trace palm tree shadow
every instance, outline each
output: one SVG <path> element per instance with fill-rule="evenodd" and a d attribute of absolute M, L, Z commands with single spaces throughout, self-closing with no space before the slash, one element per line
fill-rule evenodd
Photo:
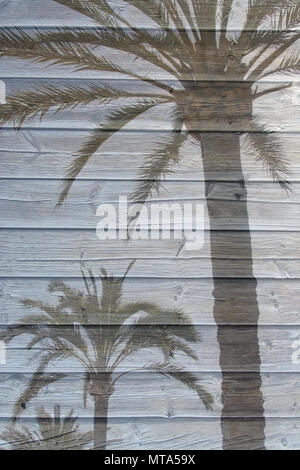
<path fill-rule="evenodd" d="M 134 202 L 145 202 L 155 191 L 159 192 L 161 182 L 180 160 L 182 147 L 187 138 L 192 138 L 202 152 L 207 204 L 209 219 L 213 278 L 214 316 L 217 325 L 222 375 L 222 428 L 224 449 L 265 449 L 264 432 L 265 424 L 261 386 L 258 330 L 259 310 L 253 264 L 246 186 L 241 160 L 241 133 L 246 138 L 249 151 L 285 190 L 292 189 L 289 180 L 291 175 L 278 138 L 264 127 L 254 115 L 253 104 L 257 98 L 289 88 L 290 81 L 259 91 L 258 82 L 273 76 L 291 75 L 300 71 L 299 55 L 292 49 L 299 37 L 300 2 L 292 0 L 268 1 L 249 0 L 239 32 L 233 32 L 231 26 L 235 11 L 235 2 L 231 0 L 193 0 L 159 1 L 123 0 L 129 6 L 139 10 L 145 18 L 156 25 L 156 29 L 136 28 L 130 19 L 112 8 L 107 0 L 54 0 L 59 4 L 66 6 L 92 19 L 99 27 L 87 29 L 66 28 L 49 31 L 36 29 L 31 35 L 26 30 L 3 28 L 0 34 L 0 50 L 2 56 L 32 60 L 49 65 L 70 65 L 76 70 L 109 72 L 117 77 L 121 74 L 138 81 L 140 91 L 134 92 L 108 86 L 86 84 L 82 86 L 57 88 L 42 84 L 35 89 L 8 97 L 7 104 L 1 108 L 2 124 L 12 120 L 18 128 L 25 122 L 37 116 L 44 118 L 50 109 L 70 109 L 81 104 L 95 102 L 101 105 L 120 101 L 119 107 L 111 112 L 91 133 L 75 157 L 63 180 L 58 205 L 65 201 L 75 180 L 98 149 L 119 131 L 158 105 L 174 104 L 173 129 L 156 147 L 141 168 L 138 183 L 130 198 Z M 224 196 L 216 201 L 210 191 L 212 161 L 217 164 L 219 155 L 228 155 L 227 171 L 240 186 L 228 182 Z M 232 279 L 227 284 L 226 309 L 222 301 L 224 294 L 224 255 L 219 233 L 224 227 L 223 220 L 230 234 L 232 220 L 237 220 L 242 242 L 242 249 L 236 245 L 234 235 L 227 249 L 227 269 Z M 127 54 L 159 70 L 162 77 L 173 77 L 172 85 L 161 79 L 137 72 L 121 60 Z M 237 316 L 232 315 L 241 276 L 244 280 L 245 290 L 251 301 L 245 303 L 240 293 L 240 310 Z M 120 64 L 96 52 L 99 44 L 120 54 Z M 250 406 L 255 420 L 245 419 L 238 421 Z M 149 94 L 149 84 L 156 88 Z M 239 439 L 239 432 L 245 438 Z"/>
<path fill-rule="evenodd" d="M 28 427 L 28 425 L 18 426 L 9 426 L 1 433 L 0 438 L 10 446 L 11 450 L 65 450 L 69 449 L 74 450 L 85 450 L 91 443 L 93 439 L 92 431 L 84 433 L 80 431 L 77 422 L 77 418 L 73 416 L 73 410 L 64 418 L 61 417 L 60 406 L 56 405 L 52 416 L 42 407 L 36 408 L 36 412 L 38 428 Z"/>
<path fill-rule="evenodd" d="M 213 398 L 201 385 L 197 376 L 185 369 L 176 359 L 177 352 L 196 361 L 198 358 L 193 346 L 200 340 L 195 328 L 185 314 L 179 309 L 163 309 L 154 303 L 137 301 L 127 303 L 123 302 L 123 283 L 133 263 L 130 263 L 123 277 L 109 276 L 104 268 L 100 271 L 101 295 L 99 291 L 99 281 L 89 269 L 87 273 L 82 272 L 85 291 L 74 289 L 60 281 L 52 281 L 49 285 L 49 292 L 60 294 L 57 306 L 25 298 L 22 303 L 27 310 L 35 309 L 40 313 L 32 313 L 21 318 L 20 325 L 12 326 L 2 333 L 2 337 L 7 343 L 22 335 L 30 335 L 26 347 L 31 350 L 38 345 L 42 349 L 37 370 L 16 403 L 14 409 L 13 423 L 28 403 L 47 385 L 63 378 L 66 374 L 48 374 L 47 366 L 64 360 L 67 368 L 69 359 L 76 360 L 85 371 L 83 400 L 85 407 L 88 394 L 94 401 L 94 449 L 106 448 L 109 400 L 114 391 L 118 380 L 133 369 L 127 362 L 120 372 L 120 365 L 127 359 L 139 355 L 147 361 L 144 365 L 139 358 L 136 370 L 162 374 L 180 382 L 197 395 L 207 409 L 212 409 Z M 150 358 L 155 350 L 160 350 L 163 360 L 151 362 L 147 359 L 150 350 Z"/>

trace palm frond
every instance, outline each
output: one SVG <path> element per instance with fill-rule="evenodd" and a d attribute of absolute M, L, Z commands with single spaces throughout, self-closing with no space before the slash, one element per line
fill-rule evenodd
<path fill-rule="evenodd" d="M 298 0 L 278 0 L 270 4 L 269 0 L 249 0 L 248 4 L 246 20 L 244 27 L 244 30 L 254 30 L 264 27 L 265 23 L 272 21 L 277 14 L 285 15 L 287 11 L 294 7 L 298 5 Z"/>
<path fill-rule="evenodd" d="M 167 362 L 163 363 L 154 363 L 147 366 L 143 369 L 153 373 L 161 373 L 172 378 L 174 378 L 179 381 L 192 391 L 195 392 L 208 410 L 212 410 L 214 408 L 212 406 L 214 402 L 212 395 L 205 390 L 199 383 L 197 376 L 190 372 L 185 370 L 182 366 L 172 362 Z"/>
<path fill-rule="evenodd" d="M 78 28 L 58 28 L 54 31 L 39 32 L 38 37 L 41 42 L 52 42 L 59 43 L 63 42 L 84 44 L 88 45 L 106 47 L 132 54 L 138 58 L 145 60 L 156 66 L 161 68 L 172 74 L 177 75 L 175 71 L 181 67 L 173 60 L 171 55 L 166 54 L 166 48 L 161 45 L 157 39 L 157 35 L 151 34 L 146 30 L 139 29 L 135 29 L 127 31 L 123 29 L 117 28 L 104 29 L 98 28 L 94 30 Z M 167 32 L 164 36 L 165 41 L 169 35 Z"/>
<path fill-rule="evenodd" d="M 73 409 L 65 418 L 61 419 L 60 408 L 58 405 L 54 407 L 54 413 L 52 417 L 43 407 L 36 408 L 38 430 L 31 429 L 27 426 L 11 426 L 4 430 L 0 435 L 1 439 L 8 443 L 13 450 L 64 450 L 69 446 L 75 450 L 83 450 L 87 444 L 91 442 L 93 437 L 91 432 L 83 433 L 79 432 L 79 427 L 76 422 L 78 420 L 73 415 Z"/>
<path fill-rule="evenodd" d="M 265 125 L 254 119 L 251 125 L 252 132 L 247 134 L 246 135 L 246 140 L 243 144 L 249 153 L 252 154 L 257 161 L 262 163 L 263 166 L 273 178 L 274 182 L 278 183 L 284 189 L 288 191 L 293 189 L 287 178 L 289 177 L 290 173 L 286 160 L 282 157 L 283 151 L 280 141 L 274 132 L 267 130 Z"/>
<path fill-rule="evenodd" d="M 13 422 L 15 422 L 18 416 L 19 416 L 26 405 L 37 396 L 42 389 L 55 382 L 66 377 L 66 374 L 60 373 L 50 374 L 45 372 L 48 365 L 53 359 L 53 354 L 46 353 L 42 359 L 37 370 L 33 375 L 29 382 L 21 394 L 18 398 L 14 406 L 13 413 Z"/>
<path fill-rule="evenodd" d="M 102 126 L 94 130 L 81 149 L 78 153 L 76 158 L 68 169 L 64 180 L 61 186 L 61 190 L 58 205 L 61 205 L 66 199 L 74 181 L 92 156 L 102 144 L 131 121 L 135 119 L 146 111 L 159 104 L 166 102 L 167 100 L 159 98 L 150 98 L 141 101 L 135 105 L 129 105 L 121 107 L 117 110 L 112 112 L 105 120 Z"/>
<path fill-rule="evenodd" d="M 130 196 L 130 200 L 133 202 L 139 202 L 144 203 L 151 196 L 155 190 L 157 194 L 161 186 L 161 181 L 169 174 L 173 171 L 169 168 L 170 163 L 177 164 L 179 160 L 179 155 L 180 149 L 188 137 L 187 133 L 174 132 L 168 137 L 164 138 L 147 158 L 141 169 L 138 177 L 139 181 L 137 186 Z"/>
<path fill-rule="evenodd" d="M 74 109 L 75 107 L 95 102 L 102 105 L 107 104 L 114 100 L 134 98 L 150 98 L 154 96 L 158 97 L 160 95 L 131 93 L 124 90 L 115 89 L 108 86 L 100 86 L 92 84 L 83 87 L 74 85 L 61 88 L 48 84 L 42 84 L 35 89 L 19 92 L 11 96 L 7 97 L 7 103 L 1 107 L 0 122 L 2 125 L 8 121 L 12 120 L 19 129 L 25 121 L 38 117 L 42 120 L 45 116 L 52 108 L 56 108 L 55 111 L 57 113 L 68 108 Z"/>
<path fill-rule="evenodd" d="M 292 52 L 287 55 L 281 60 L 279 64 L 269 68 L 265 71 L 260 74 L 258 78 L 264 78 L 275 73 L 278 73 L 287 75 L 294 74 L 298 74 L 300 70 L 300 56 L 298 51 L 294 52 Z"/>
<path fill-rule="evenodd" d="M 106 26 L 110 27 L 114 27 L 118 25 L 118 16 L 116 12 L 109 6 L 105 0 L 53 0 L 58 3 L 72 9 L 81 14 L 90 18 L 97 23 Z"/>
<path fill-rule="evenodd" d="M 119 307 L 118 312 L 119 316 L 124 319 L 124 321 L 135 315 L 139 313 L 144 313 L 141 317 L 140 323 L 142 324 L 157 325 L 161 324 L 162 325 L 173 324 L 186 325 L 190 324 L 190 320 L 188 316 L 182 310 L 178 309 L 163 309 L 156 305 L 151 302 L 131 302 L 127 303 L 124 303 Z"/>

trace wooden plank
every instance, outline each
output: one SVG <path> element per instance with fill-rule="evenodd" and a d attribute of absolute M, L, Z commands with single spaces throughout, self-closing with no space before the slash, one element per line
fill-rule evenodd
<path fill-rule="evenodd" d="M 0 214 L 2 228 L 66 228 L 95 229 L 100 220 L 96 215 L 96 211 L 99 205 L 104 203 L 113 204 L 119 204 L 119 196 L 129 196 L 136 186 L 136 181 L 76 181 L 65 204 L 57 208 L 60 181 L 52 180 L 13 180 L 2 179 L 1 183 L 0 196 L 1 203 Z M 278 186 L 272 183 L 248 183 L 248 207 L 251 230 L 275 230 L 298 231 L 300 227 L 299 222 L 299 213 L 300 209 L 298 189 L 299 184 L 295 184 L 293 193 L 287 193 Z M 244 192 L 239 183 L 216 183 L 212 182 L 209 189 L 209 197 L 215 201 L 216 221 L 210 228 L 221 230 L 242 230 L 249 228 L 244 219 L 244 213 L 241 209 L 242 205 L 240 201 Z M 204 193 L 204 184 L 196 182 L 165 182 L 159 196 L 154 194 L 150 204 L 164 203 L 195 204 L 203 205 L 205 213 L 204 227 L 209 228 L 206 212 Z M 116 227 L 123 228 L 127 225 L 117 223 Z M 145 207 L 149 208 L 150 202 L 147 202 Z"/>
<path fill-rule="evenodd" d="M 12 130 L 2 129 L 1 133 L 0 156 L 0 165 L 2 178 L 21 178 L 57 179 L 63 177 L 64 169 L 68 167 L 74 159 L 74 155 L 82 145 L 87 135 L 84 131 L 29 130 L 25 129 L 17 133 Z M 77 181 L 81 179 L 92 180 L 98 179 L 105 180 L 134 180 L 138 178 L 141 165 L 147 160 L 158 143 L 170 135 L 162 132 L 119 132 L 117 138 L 110 139 L 90 160 L 88 164 L 78 176 Z M 165 175 L 166 181 L 204 181 L 201 159 L 201 149 L 189 138 L 186 144 L 182 147 L 180 164 L 170 166 L 171 172 Z M 296 182 L 300 180 L 300 134 L 279 133 L 283 154 L 291 170 L 290 181 Z M 213 181 L 233 181 L 240 178 L 240 172 L 228 167 L 228 160 L 231 156 L 225 153 L 221 155 L 213 155 L 208 172 L 209 179 Z M 271 177 L 259 162 L 250 154 L 243 137 L 242 157 L 244 176 L 247 181 L 270 181 Z"/>
<path fill-rule="evenodd" d="M 139 278 L 173 278 L 187 278 L 191 279 L 208 278 L 212 278 L 211 265 L 211 261 L 209 258 L 197 259 L 161 259 L 158 264 L 158 258 L 146 260 L 138 259 L 132 271 L 132 276 Z M 78 277 L 80 270 L 80 263 L 69 261 L 21 259 L 15 260 L 9 260 L 5 259 L 0 266 L 0 277 L 18 277 L 22 278 L 42 276 L 47 277 L 57 277 L 58 273 L 62 276 L 67 277 Z M 284 260 L 258 259 L 254 265 L 254 274 L 257 279 L 300 279 L 300 264 L 299 260 Z M 224 259 L 217 259 L 215 265 L 222 274 L 222 278 L 234 279 L 239 278 L 245 279 L 249 277 L 249 265 L 242 260 L 236 260 L 234 263 L 230 260 Z M 125 272 L 128 265 L 131 260 L 135 258 L 134 250 L 132 256 L 127 259 L 99 259 L 88 262 L 88 267 L 97 273 L 103 267 L 116 275 L 121 275 Z"/>
<path fill-rule="evenodd" d="M 80 276 L 80 265 L 85 265 L 91 267 L 97 272 L 103 265 L 112 270 L 116 269 L 120 276 L 131 258 L 138 260 L 129 275 L 133 277 L 182 277 L 192 278 L 211 277 L 211 270 L 209 233 L 205 231 L 205 239 L 202 249 L 189 251 L 183 248 L 178 258 L 175 257 L 180 248 L 181 240 L 139 240 L 126 243 L 122 240 L 99 241 L 94 231 L 58 230 L 22 230 L 0 230 L 0 245 L 3 251 L 0 264 L 0 277 L 13 276 L 27 277 L 32 276 L 58 276 L 75 277 Z M 299 232 L 286 232 L 283 242 L 283 232 L 252 232 L 253 258 L 254 269 L 257 277 L 262 278 L 272 277 L 279 278 L 298 278 L 300 274 Z M 216 234 L 223 249 L 222 257 L 215 261 L 221 266 L 225 277 L 247 276 L 248 264 L 243 262 L 244 254 L 244 246 L 248 241 L 248 236 L 246 232 L 220 232 Z M 230 259 L 233 255 L 236 260 L 234 264 Z"/>
<path fill-rule="evenodd" d="M 300 372 L 299 353 L 296 342 L 299 342 L 300 326 L 260 326 L 259 331 L 259 338 L 261 365 L 261 372 Z M 201 336 L 201 341 L 196 343 L 187 342 L 196 352 L 198 359 L 194 360 L 180 352 L 175 353 L 174 361 L 191 372 L 219 372 L 219 350 L 216 335 L 216 326 L 195 326 L 197 334 Z M 43 354 L 49 351 L 49 346 L 44 346 L 40 343 L 29 351 L 26 347 L 31 336 L 23 333 L 6 346 L 6 364 L 0 365 L 0 372 L 9 373 L 31 373 L 35 371 Z M 223 326 L 219 334 L 225 334 L 232 347 L 241 348 L 232 359 L 232 363 L 226 372 L 253 372 L 257 370 L 256 357 L 251 364 L 253 346 L 246 341 L 253 326 Z M 116 372 L 125 372 L 139 369 L 144 370 L 146 364 L 163 361 L 163 357 L 159 350 L 151 347 L 146 347 L 126 358 L 118 367 Z M 68 358 L 64 360 L 56 360 L 50 363 L 47 368 L 48 372 L 70 372 L 74 373 L 83 372 L 82 365 L 75 360 Z M 68 338 L 74 336 L 73 327 L 65 325 L 53 330 L 55 334 L 62 333 Z M 148 338 L 151 345 L 151 328 L 142 326 L 137 333 Z M 176 326 L 168 326 L 169 330 L 176 334 Z M 99 327 L 89 325 L 86 329 L 95 329 Z M 99 372 L 104 370 L 99 366 Z M 182 326 L 177 326 L 177 328 L 185 328 Z"/>
<path fill-rule="evenodd" d="M 0 77 L 4 80 L 11 77 L 16 78 L 54 79 L 71 78 L 83 79 L 87 81 L 95 79 L 131 79 L 135 81 L 135 78 L 131 77 L 126 74 L 99 70 L 75 70 L 75 67 L 70 65 L 52 65 L 46 68 L 44 64 L 36 63 L 32 60 L 7 57 L 0 58 Z M 171 81 L 175 79 L 176 75 L 142 59 L 138 59 L 134 54 L 123 53 L 116 50 L 107 48 L 105 55 L 107 59 L 116 64 L 124 69 L 135 73 L 149 80 Z M 239 81 L 242 75 L 237 71 L 233 71 L 227 75 L 219 75 L 215 72 L 205 73 L 199 73 L 195 75 L 196 80 L 201 81 L 215 81 L 219 80 L 230 81 Z M 285 79 L 288 82 L 299 82 L 299 76 L 295 73 L 291 73 L 286 76 L 279 72 L 268 76 L 269 81 L 282 83 Z M 193 80 L 194 76 L 190 72 L 182 73 L 182 79 L 187 80 Z M 280 65 L 281 61 L 277 59 L 272 66 L 273 71 Z M 292 53 L 297 53 L 298 47 L 298 43 L 289 51 Z M 200 59 L 198 64 L 198 70 L 202 70 Z M 265 71 L 258 68 L 257 72 L 260 74 Z M 213 58 L 215 51 L 208 51 Z M 99 48 L 103 55 L 104 49 Z"/>
<path fill-rule="evenodd" d="M 51 0 L 26 0 L 26 2 L 21 2 L 18 0 L 7 0 L 1 4 L 1 24 L 5 26 L 68 26 L 90 27 L 96 24 L 86 16 L 80 14 L 73 10 L 59 4 Z M 122 0 L 109 0 L 109 5 L 114 8 L 129 21 L 133 22 L 135 27 L 140 27 L 157 28 L 157 23 L 151 20 L 137 9 Z M 245 16 L 245 10 L 247 7 L 247 0 L 241 0 L 234 5 L 234 14 L 230 17 L 229 29 L 236 28 L 240 28 Z M 215 22 L 211 20 L 211 10 L 204 1 L 205 8 L 202 11 L 201 22 L 202 20 L 202 29 L 210 29 L 215 27 Z M 269 0 L 268 5 L 265 6 L 265 13 L 272 11 L 272 7 L 277 4 L 277 0 Z M 254 7 L 253 12 L 254 19 L 256 16 L 258 7 Z M 202 2 L 198 1 L 200 7 Z M 188 4 L 192 3 L 188 0 Z"/>
<path fill-rule="evenodd" d="M 206 410 L 198 396 L 187 389 L 177 381 L 158 374 L 151 375 L 143 373 L 133 373 L 123 376 L 117 383 L 116 390 L 110 398 L 109 405 L 109 418 L 157 417 L 164 418 L 211 418 L 220 416 L 222 406 L 220 398 L 221 375 L 217 373 L 209 374 L 196 374 L 200 384 L 214 397 L 213 410 Z M 60 405 L 63 414 L 67 414 L 69 409 L 73 407 L 75 416 L 86 418 L 92 418 L 94 414 L 93 400 L 89 397 L 86 408 L 83 402 L 83 382 L 84 376 L 80 374 L 75 375 L 71 374 L 44 388 L 36 398 L 29 402 L 21 414 L 28 419 L 39 416 L 38 407 L 45 407 L 51 410 L 56 404 Z M 264 398 L 265 418 L 281 417 L 300 418 L 299 391 L 298 393 L 300 373 L 268 374 L 262 374 L 262 387 Z M 1 374 L 0 399 L 0 416 L 8 418 L 12 416 L 14 404 L 24 389 L 29 385 L 30 375 L 26 374 Z M 233 412 L 232 417 L 257 417 L 257 414 L 249 408 Z M 251 403 L 251 392 L 247 391 L 248 399 Z M 127 399 L 124 404 L 124 395 Z M 104 416 L 98 413 L 98 417 Z"/>
<path fill-rule="evenodd" d="M 113 419 L 109 420 L 108 440 L 107 450 L 150 450 L 157 451 L 158 448 L 162 450 L 222 450 L 222 441 L 219 419 L 178 418 L 180 419 L 151 418 Z M 267 420 L 266 435 L 266 446 L 268 450 L 299 450 L 299 442 L 300 422 L 299 418 L 287 419 L 276 418 Z M 250 436 L 243 434 L 243 421 L 236 419 L 237 427 L 237 441 L 242 449 L 256 447 L 251 441 Z M 78 419 L 81 433 L 93 430 L 91 420 Z M 21 418 L 18 424 L 36 428 L 36 423 L 29 419 Z M 1 430 L 6 428 L 10 422 L 4 418 L 1 422 Z M 66 449 L 72 449 L 72 440 L 68 440 L 65 446 Z M 1 448 L 8 449 L 9 445 L 1 442 Z"/>
<path fill-rule="evenodd" d="M 83 130 L 87 131 L 99 126 L 110 114 L 130 101 L 122 99 L 106 105 L 100 105 L 96 101 L 91 104 L 57 112 L 57 108 L 48 113 L 41 122 L 39 116 L 33 120 L 27 121 L 23 124 L 23 130 L 36 128 L 43 129 Z M 300 113 L 299 85 L 290 88 L 266 95 L 254 101 L 254 114 L 257 121 L 266 122 L 268 128 L 283 132 L 299 132 L 299 121 L 297 117 Z M 207 96 L 207 104 L 201 112 L 201 118 L 194 130 L 209 131 L 242 131 L 253 130 L 251 124 L 247 127 L 243 120 L 232 118 L 228 120 L 223 108 L 218 105 L 220 100 L 217 89 L 215 97 L 210 98 L 203 83 L 203 97 Z M 159 105 L 143 114 L 137 119 L 127 125 L 125 129 L 134 130 L 169 131 L 173 129 L 173 122 L 174 104 L 167 103 Z M 157 93 L 158 90 L 151 86 L 138 81 L 114 80 L 114 87 L 137 93 Z M 26 90 L 36 87 L 36 80 L 23 80 L 5 79 L 8 95 L 17 93 L 21 90 Z M 74 80 L 64 79 L 45 82 L 60 89 L 74 84 Z M 273 88 L 272 83 L 261 83 L 257 92 L 263 92 L 267 89 Z M 120 124 L 117 120 L 112 126 L 112 130 L 120 128 Z M 93 83 L 106 85 L 110 82 L 106 80 Z M 174 82 L 169 82 L 170 87 L 178 88 Z M 241 112 L 246 103 L 240 103 Z M 280 103 L 281 110 L 278 114 L 278 103 Z M 249 98 L 245 95 L 245 100 Z M 214 109 L 213 117 L 211 114 Z"/>
<path fill-rule="evenodd" d="M 157 303 L 161 308 L 170 309 L 182 309 L 190 318 L 193 323 L 201 325 L 214 324 L 213 311 L 212 279 L 201 279 L 135 278 L 127 277 L 124 284 L 123 299 L 126 303 L 139 300 Z M 260 310 L 260 324 L 279 325 L 300 325 L 298 302 L 300 291 L 300 281 L 295 279 L 284 280 L 278 279 L 258 279 L 257 298 Z M 42 300 L 53 305 L 57 305 L 57 293 L 48 293 L 48 285 L 52 279 L 36 278 L 0 278 L 0 324 L 16 324 L 26 313 L 20 300 L 30 297 L 35 300 Z M 223 307 L 228 317 L 228 324 L 242 324 L 249 323 L 244 314 L 246 304 L 250 315 L 254 304 L 253 290 L 248 281 L 241 279 L 222 279 L 223 293 L 220 299 Z M 83 281 L 78 270 L 78 278 L 57 278 L 76 290 L 84 290 Z"/>
<path fill-rule="evenodd" d="M 13 260 L 23 259 L 40 261 L 49 260 L 81 263 L 84 259 L 87 264 L 91 261 L 117 259 L 128 259 L 134 254 L 136 259 L 169 259 L 175 257 L 178 251 L 181 240 L 138 240 L 124 243 L 124 240 L 112 240 L 100 241 L 93 230 L 37 230 L 1 229 L 0 234 L 0 245 L 6 248 L 3 258 L 3 263 Z M 253 251 L 252 260 L 267 259 L 300 259 L 300 232 L 271 232 L 259 232 L 252 231 L 251 236 Z M 236 231 L 221 231 L 216 233 L 214 238 L 215 246 L 219 245 L 224 248 L 219 258 L 226 259 L 230 258 L 239 259 L 250 255 L 245 249 L 245 245 L 248 241 L 248 233 Z M 180 254 L 180 259 L 198 259 L 201 264 L 201 259 L 210 257 L 210 249 L 209 232 L 205 231 L 204 236 L 204 243 L 202 249 L 194 250 L 183 249 Z"/>

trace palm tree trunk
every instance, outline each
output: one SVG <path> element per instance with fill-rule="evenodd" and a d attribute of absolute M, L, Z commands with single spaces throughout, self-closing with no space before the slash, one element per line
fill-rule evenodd
<path fill-rule="evenodd" d="M 94 377 L 93 382 L 93 389 L 92 393 L 94 396 L 94 417 L 93 421 L 94 439 L 94 450 L 105 450 L 107 442 L 108 416 L 108 411 L 109 401 L 111 390 L 110 376 L 103 373 L 99 373 Z"/>
<path fill-rule="evenodd" d="M 261 389 L 260 360 L 258 333 L 259 310 L 256 291 L 256 281 L 253 274 L 253 262 L 247 203 L 247 193 L 241 164 L 240 151 L 240 139 L 238 133 L 209 133 L 197 134 L 193 133 L 194 138 L 201 143 L 208 213 L 210 224 L 210 237 L 213 279 L 214 287 L 213 291 L 214 301 L 214 318 L 217 325 L 217 337 L 219 345 L 220 355 L 219 360 L 222 373 L 222 402 L 223 406 L 221 422 L 223 439 L 223 449 L 230 450 L 264 449 L 264 430 L 265 426 L 263 400 Z M 227 309 L 224 308 L 224 269 L 222 258 L 224 259 L 224 247 L 220 242 L 220 237 L 218 231 L 220 217 L 226 218 L 230 225 L 230 220 L 238 218 L 243 232 L 243 248 L 235 243 L 234 238 L 226 249 L 227 267 L 231 274 L 235 274 L 237 265 L 245 281 L 245 290 L 247 294 L 247 302 L 242 298 L 238 299 L 237 295 L 241 296 L 241 290 L 236 286 L 240 283 L 240 279 L 231 279 L 227 284 L 226 303 Z M 227 156 L 228 169 L 236 175 L 234 179 L 239 184 L 228 183 L 220 187 L 227 186 L 225 196 L 214 200 L 210 193 L 211 185 L 211 174 L 212 162 L 216 164 L 218 156 Z M 240 306 L 240 310 L 235 318 L 232 300 Z M 238 201 L 238 208 L 234 201 Z"/>

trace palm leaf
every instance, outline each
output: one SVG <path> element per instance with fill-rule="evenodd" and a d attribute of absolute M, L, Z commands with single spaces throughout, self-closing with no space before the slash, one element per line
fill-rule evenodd
<path fill-rule="evenodd" d="M 260 74 L 259 78 L 264 78 L 275 73 L 279 73 L 288 75 L 292 74 L 296 74 L 299 73 L 300 69 L 300 56 L 298 52 L 291 52 L 282 59 L 279 64 L 272 67 L 268 69 L 264 72 Z"/>
<path fill-rule="evenodd" d="M 179 381 L 192 391 L 196 393 L 207 409 L 212 410 L 212 405 L 214 401 L 212 395 L 205 390 L 198 382 L 198 378 L 192 373 L 187 371 L 181 366 L 175 363 L 166 362 L 168 363 L 154 363 L 147 366 L 143 369 L 150 372 L 157 373 L 162 373 L 167 376 L 174 378 Z"/>
<path fill-rule="evenodd" d="M 34 90 L 23 91 L 11 96 L 7 97 L 7 103 L 1 107 L 1 111 L 0 122 L 3 124 L 11 119 L 19 129 L 25 120 L 32 119 L 40 115 L 41 121 L 51 108 L 56 108 L 56 113 L 66 109 L 88 104 L 95 101 L 99 104 L 107 104 L 114 100 L 134 98 L 151 98 L 154 94 L 138 94 L 116 89 L 106 86 L 100 86 L 91 84 L 83 87 L 72 85 L 60 89 L 54 86 L 47 84 L 42 84 Z M 153 96 L 159 97 L 158 94 Z"/>
<path fill-rule="evenodd" d="M 139 176 L 139 182 L 137 186 L 130 196 L 130 200 L 133 202 L 140 202 L 144 203 L 153 193 L 155 191 L 158 193 L 161 186 L 161 180 L 173 171 L 169 167 L 170 163 L 174 164 L 178 163 L 180 149 L 188 137 L 187 133 L 173 132 L 170 136 L 164 138 L 147 158 L 140 171 Z"/>
<path fill-rule="evenodd" d="M 105 120 L 102 126 L 94 130 L 81 149 L 78 153 L 76 158 L 68 169 L 64 180 L 61 186 L 61 191 L 58 203 L 59 206 L 64 202 L 68 195 L 72 185 L 77 176 L 82 170 L 89 160 L 91 156 L 95 153 L 102 144 L 131 121 L 135 119 L 146 111 L 157 105 L 167 101 L 167 100 L 160 98 L 144 99 L 135 105 L 129 105 L 121 107 L 117 110 L 112 112 Z"/>
<path fill-rule="evenodd" d="M 280 141 L 272 131 L 268 131 L 265 125 L 254 119 L 251 125 L 252 132 L 247 134 L 245 144 L 248 152 L 253 155 L 256 160 L 262 163 L 264 167 L 272 177 L 274 181 L 279 184 L 284 190 L 291 190 L 292 186 L 287 179 L 290 173 L 286 160 L 282 157 L 283 151 Z"/>
<path fill-rule="evenodd" d="M 137 57 L 147 61 L 158 67 L 163 69 L 172 74 L 176 74 L 176 69 L 180 67 L 172 58 L 172 56 L 166 54 L 165 48 L 157 40 L 156 35 L 150 34 L 147 30 L 135 29 L 127 31 L 122 29 L 117 28 L 103 29 L 99 28 L 86 30 L 81 28 L 58 28 L 57 30 L 48 32 L 39 32 L 38 37 L 41 42 L 52 42 L 59 43 L 63 42 L 84 44 L 88 45 L 106 47 L 132 54 Z M 164 60 L 165 58 L 172 64 L 173 68 Z"/>
<path fill-rule="evenodd" d="M 15 422 L 17 418 L 21 413 L 24 408 L 28 402 L 34 399 L 39 393 L 42 389 L 55 382 L 66 377 L 66 374 L 60 373 L 50 374 L 46 374 L 45 370 L 49 363 L 52 359 L 52 354 L 50 359 L 49 354 L 46 354 L 40 364 L 37 370 L 33 375 L 26 387 L 17 400 L 14 406 L 13 413 L 13 422 Z"/>
<path fill-rule="evenodd" d="M 10 444 L 13 450 L 62 450 L 66 449 L 68 442 L 71 448 L 75 450 L 83 450 L 85 446 L 91 442 L 93 437 L 91 432 L 83 433 L 79 432 L 79 427 L 76 423 L 77 418 L 73 417 L 73 409 L 66 417 L 62 419 L 60 413 L 60 408 L 58 405 L 54 407 L 54 415 L 52 416 L 46 411 L 44 407 L 40 407 L 36 408 L 38 426 L 38 430 L 28 428 L 28 426 L 11 426 L 3 431 L 0 435 L 1 439 Z"/>
<path fill-rule="evenodd" d="M 90 18 L 97 23 L 106 26 L 110 27 L 114 27 L 118 25 L 118 16 L 111 7 L 110 8 L 106 1 L 100 0 L 53 0 L 58 3 L 74 10 Z"/>

